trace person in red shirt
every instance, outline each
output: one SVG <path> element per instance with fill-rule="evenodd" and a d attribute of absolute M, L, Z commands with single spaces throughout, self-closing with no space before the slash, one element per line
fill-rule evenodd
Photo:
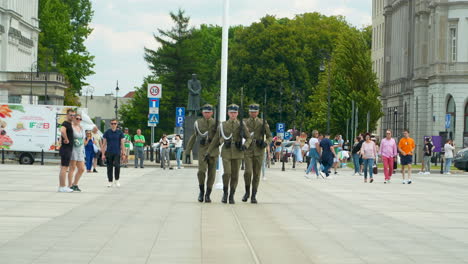
<path fill-rule="evenodd" d="M 398 146 L 398 150 L 400 153 L 400 157 L 401 161 L 402 169 L 403 184 L 411 184 L 412 182 L 411 171 L 411 165 L 415 147 L 415 143 L 413 139 L 409 137 L 409 132 L 408 130 L 404 130 L 403 135 L 404 136 L 399 142 Z M 405 166 L 407 169 L 408 180 L 405 179 Z"/>

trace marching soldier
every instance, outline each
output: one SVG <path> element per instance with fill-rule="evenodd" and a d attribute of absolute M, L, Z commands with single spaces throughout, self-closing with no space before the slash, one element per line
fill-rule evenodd
<path fill-rule="evenodd" d="M 215 148 L 207 152 L 211 142 L 216 133 L 216 129 L 217 125 L 215 120 L 212 118 L 213 112 L 213 106 L 209 104 L 205 104 L 202 108 L 202 113 L 203 117 L 194 122 L 194 128 L 195 132 L 190 138 L 186 149 L 186 153 L 190 153 L 197 138 L 199 138 L 199 150 L 198 154 L 199 160 L 197 177 L 198 175 L 199 186 L 200 192 L 198 197 L 198 201 L 201 202 L 205 201 L 207 203 L 211 202 L 210 196 L 215 179 L 216 173 L 216 159 L 219 155 L 219 149 Z M 207 188 L 205 194 L 205 180 L 207 169 L 208 171 L 208 175 L 206 183 Z M 208 154 L 208 159 L 204 157 Z"/>
<path fill-rule="evenodd" d="M 242 200 L 243 202 L 247 202 L 250 196 L 250 188 L 252 184 L 252 190 L 251 203 L 257 203 L 256 195 L 258 190 L 261 168 L 266 148 L 272 140 L 272 138 L 269 126 L 266 121 L 258 118 L 259 110 L 259 104 L 251 104 L 249 107 L 250 118 L 244 120 L 252 138 L 252 143 L 245 153 L 245 170 L 244 174 L 245 190 L 245 194 Z"/>
<path fill-rule="evenodd" d="M 229 203 L 234 205 L 234 196 L 238 181 L 239 173 L 241 162 L 244 157 L 244 151 L 251 145 L 251 140 L 249 132 L 246 126 L 237 119 L 239 109 L 238 105 L 232 104 L 227 107 L 229 118 L 229 120 L 224 122 L 219 126 L 215 136 L 208 150 L 210 154 L 213 149 L 218 148 L 221 143 L 224 143 L 221 151 L 221 155 L 223 162 L 224 171 L 223 178 L 223 195 L 222 202 L 227 204 L 228 198 L 228 190 L 229 192 Z M 246 140 L 244 144 L 243 141 L 244 137 Z"/>

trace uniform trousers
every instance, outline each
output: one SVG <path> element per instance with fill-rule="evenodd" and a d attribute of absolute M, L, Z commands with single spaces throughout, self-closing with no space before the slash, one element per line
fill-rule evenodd
<path fill-rule="evenodd" d="M 253 189 L 257 190 L 259 185 L 260 179 L 260 175 L 263 159 L 263 155 L 258 155 L 260 156 L 246 156 L 245 159 L 245 168 L 244 177 L 245 185 L 248 186 L 252 185 Z"/>
<path fill-rule="evenodd" d="M 223 184 L 224 188 L 230 188 L 231 192 L 235 192 L 238 182 L 239 172 L 242 159 L 224 159 L 223 157 L 223 165 L 224 169 L 223 180 Z"/>
<path fill-rule="evenodd" d="M 215 180 L 216 174 L 216 163 L 217 157 L 210 157 L 208 161 L 203 160 L 205 159 L 200 158 L 199 161 L 197 177 L 198 176 L 199 185 L 204 185 L 205 183 L 205 179 L 207 178 L 206 184 L 208 188 L 212 188 L 213 185 Z M 206 173 L 208 170 L 208 177 L 206 177 Z"/>

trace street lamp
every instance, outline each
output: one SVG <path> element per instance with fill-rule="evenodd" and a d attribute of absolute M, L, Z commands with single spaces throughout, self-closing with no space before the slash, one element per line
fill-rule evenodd
<path fill-rule="evenodd" d="M 37 72 L 36 77 L 39 77 L 39 70 L 37 61 L 36 61 L 31 64 L 31 70 L 30 81 L 31 79 L 30 86 L 30 100 L 29 98 L 30 104 L 33 104 L 33 72 L 34 66 Z"/>
<path fill-rule="evenodd" d="M 396 106 L 394 109 L 394 124 L 395 134 L 398 135 L 398 119 L 397 121 L 398 115 L 398 111 Z"/>
<path fill-rule="evenodd" d="M 85 101 L 86 109 L 88 106 L 88 94 L 91 94 L 91 101 L 93 98 L 93 93 L 95 89 L 93 86 L 89 85 L 88 87 L 87 85 L 85 89 L 84 87 L 85 99 L 86 97 Z"/>
<path fill-rule="evenodd" d="M 325 50 L 321 50 L 322 60 L 322 62 L 320 66 L 320 71 L 325 71 L 325 65 L 324 60 L 326 60 L 327 64 L 327 66 L 326 66 L 328 70 L 327 73 L 328 89 L 327 102 L 328 100 L 327 107 L 327 134 L 330 134 L 330 130 L 331 106 L 331 93 L 330 74 L 330 69 L 329 64 L 330 60 L 330 56 L 329 52 Z"/>
<path fill-rule="evenodd" d="M 119 89 L 118 84 L 118 79 L 117 81 L 117 85 L 115 91 L 116 89 L 116 94 L 115 105 L 114 109 L 115 107 L 115 119 L 119 118 L 118 117 L 118 93 Z"/>

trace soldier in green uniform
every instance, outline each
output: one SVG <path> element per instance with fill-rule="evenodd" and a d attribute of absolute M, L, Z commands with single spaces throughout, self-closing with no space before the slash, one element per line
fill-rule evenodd
<path fill-rule="evenodd" d="M 249 112 L 250 116 L 248 119 L 244 119 L 245 124 L 246 124 L 252 138 L 252 143 L 245 153 L 245 170 L 244 174 L 245 190 L 245 194 L 242 200 L 243 202 L 247 202 L 250 196 L 250 188 L 252 184 L 252 190 L 251 203 L 257 203 L 256 195 L 258 190 L 261 168 L 266 148 L 272 140 L 270 129 L 267 122 L 262 120 L 258 116 L 260 108 L 258 104 L 251 104 L 249 107 Z"/>
<path fill-rule="evenodd" d="M 207 203 L 211 202 L 210 196 L 215 179 L 216 173 L 216 159 L 219 155 L 219 148 L 214 148 L 208 152 L 207 151 L 216 133 L 216 121 L 212 118 L 213 114 L 213 106 L 209 104 L 205 104 L 202 108 L 202 113 L 203 117 L 195 121 L 194 128 L 195 133 L 190 138 L 186 149 L 186 153 L 190 153 L 197 138 L 199 138 L 199 150 L 198 155 L 199 159 L 198 164 L 198 174 L 197 172 L 200 192 L 198 197 L 198 201 L 201 202 L 205 201 Z M 205 182 L 207 169 L 208 171 L 208 175 L 206 183 L 207 188 L 205 194 Z M 208 158 L 204 159 L 207 153 L 209 153 Z"/>
<path fill-rule="evenodd" d="M 244 157 L 244 151 L 251 145 L 251 138 L 248 130 L 244 123 L 242 126 L 242 134 L 241 131 L 241 123 L 237 118 L 239 109 L 239 105 L 232 104 L 227 107 L 229 118 L 229 120 L 224 122 L 219 126 L 215 136 L 208 150 L 211 154 L 211 150 L 218 148 L 221 143 L 224 143 L 221 152 L 224 170 L 223 179 L 223 195 L 222 202 L 227 204 L 228 198 L 228 189 L 229 191 L 229 204 L 235 204 L 234 196 L 237 186 L 241 162 Z M 245 138 L 246 142 L 243 142 L 243 138 Z"/>

